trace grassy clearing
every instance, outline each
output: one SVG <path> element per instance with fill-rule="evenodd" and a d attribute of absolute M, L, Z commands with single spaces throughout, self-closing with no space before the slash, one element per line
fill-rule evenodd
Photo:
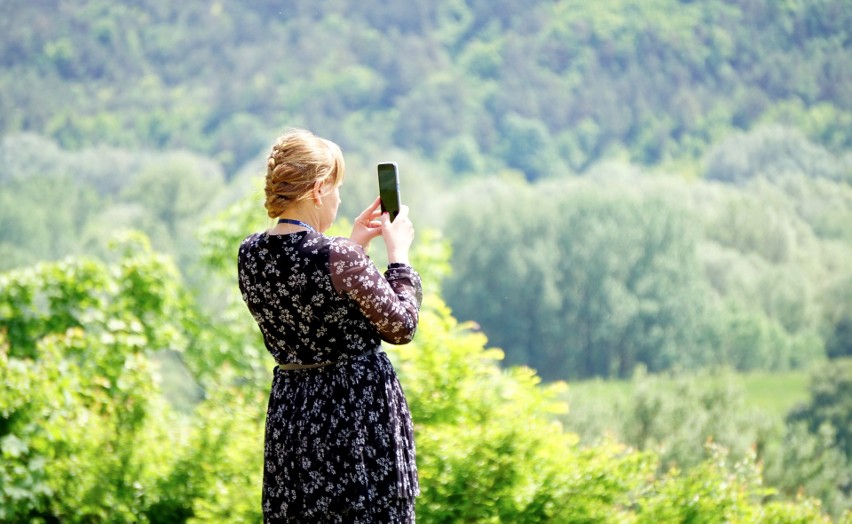
<path fill-rule="evenodd" d="M 808 400 L 809 373 L 805 371 L 791 371 L 775 373 L 764 372 L 741 375 L 745 392 L 746 402 L 766 412 L 780 416 L 785 416 L 793 407 Z"/>
<path fill-rule="evenodd" d="M 735 382 L 742 388 L 747 406 L 756 408 L 772 416 L 783 417 L 798 404 L 807 400 L 809 373 L 805 371 L 788 371 L 786 372 L 760 372 L 733 374 Z M 629 380 L 609 380 L 595 379 L 590 381 L 570 382 L 567 397 L 570 406 L 574 406 L 590 399 L 606 405 L 618 405 L 630 398 L 637 383 Z M 724 379 L 702 375 L 695 380 L 712 381 L 719 381 Z M 663 386 L 671 382 L 668 380 L 660 380 Z"/>

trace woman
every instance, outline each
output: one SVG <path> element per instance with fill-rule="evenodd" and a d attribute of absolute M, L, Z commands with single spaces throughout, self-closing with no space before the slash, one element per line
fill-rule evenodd
<path fill-rule="evenodd" d="M 377 199 L 356 218 L 350 238 L 324 236 L 334 220 L 340 203 L 339 188 L 344 176 L 344 159 L 338 146 L 305 130 L 294 130 L 279 137 L 268 158 L 265 206 L 270 217 L 279 219 L 274 228 L 246 237 L 238 251 L 239 283 L 243 298 L 261 330 L 266 347 L 276 361 L 266 420 L 262 505 L 265 522 L 349 522 L 380 523 L 414 522 L 414 497 L 419 494 L 411 417 L 399 382 L 388 358 L 380 348 L 381 340 L 402 345 L 413 339 L 422 295 L 420 277 L 409 264 L 408 251 L 415 234 L 405 206 L 392 223 Z M 365 253 L 369 242 L 381 234 L 387 247 L 389 266 L 383 277 Z"/>

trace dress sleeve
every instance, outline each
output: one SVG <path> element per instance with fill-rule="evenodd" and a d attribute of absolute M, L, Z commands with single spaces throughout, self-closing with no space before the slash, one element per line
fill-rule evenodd
<path fill-rule="evenodd" d="M 418 312 L 422 299 L 422 289 L 420 277 L 410 265 L 392 264 L 383 276 L 365 253 L 361 246 L 344 238 L 335 238 L 331 245 L 329 262 L 332 282 L 335 289 L 339 294 L 347 296 L 357 303 L 363 313 L 380 334 L 382 340 L 394 344 L 404 344 L 412 341 L 418 322 Z"/>

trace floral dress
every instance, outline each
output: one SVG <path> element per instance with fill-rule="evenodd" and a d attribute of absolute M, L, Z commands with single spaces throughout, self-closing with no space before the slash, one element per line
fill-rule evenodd
<path fill-rule="evenodd" d="M 383 277 L 359 245 L 346 238 L 330 237 L 311 231 L 283 235 L 255 234 L 243 240 L 238 253 L 239 284 L 244 301 L 260 327 L 266 347 L 278 364 L 275 369 L 266 417 L 262 505 L 265 522 L 414 522 L 414 497 L 419 494 L 411 416 L 401 386 L 386 354 L 381 351 L 381 340 L 400 345 L 413 339 L 422 295 L 420 277 L 409 265 L 391 264 Z M 293 364 L 321 366 L 291 370 Z"/>

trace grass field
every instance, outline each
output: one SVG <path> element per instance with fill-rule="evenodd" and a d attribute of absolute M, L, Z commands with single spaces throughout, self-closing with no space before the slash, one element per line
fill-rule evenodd
<path fill-rule="evenodd" d="M 745 391 L 746 402 L 767 412 L 783 416 L 798 404 L 805 402 L 808 398 L 809 373 L 802 371 L 772 373 L 764 372 L 741 375 Z"/>
<path fill-rule="evenodd" d="M 759 372 L 739 374 L 733 374 L 734 381 L 743 391 L 746 404 L 770 415 L 783 418 L 794 406 L 807 400 L 809 373 L 805 371 L 790 371 L 788 372 Z M 595 399 L 613 405 L 629 398 L 636 386 L 636 382 L 629 380 L 606 380 L 597 379 L 569 383 L 567 398 L 570 406 L 588 399 Z M 711 376 L 699 376 L 695 380 L 724 380 Z M 662 379 L 662 384 L 669 382 Z"/>

